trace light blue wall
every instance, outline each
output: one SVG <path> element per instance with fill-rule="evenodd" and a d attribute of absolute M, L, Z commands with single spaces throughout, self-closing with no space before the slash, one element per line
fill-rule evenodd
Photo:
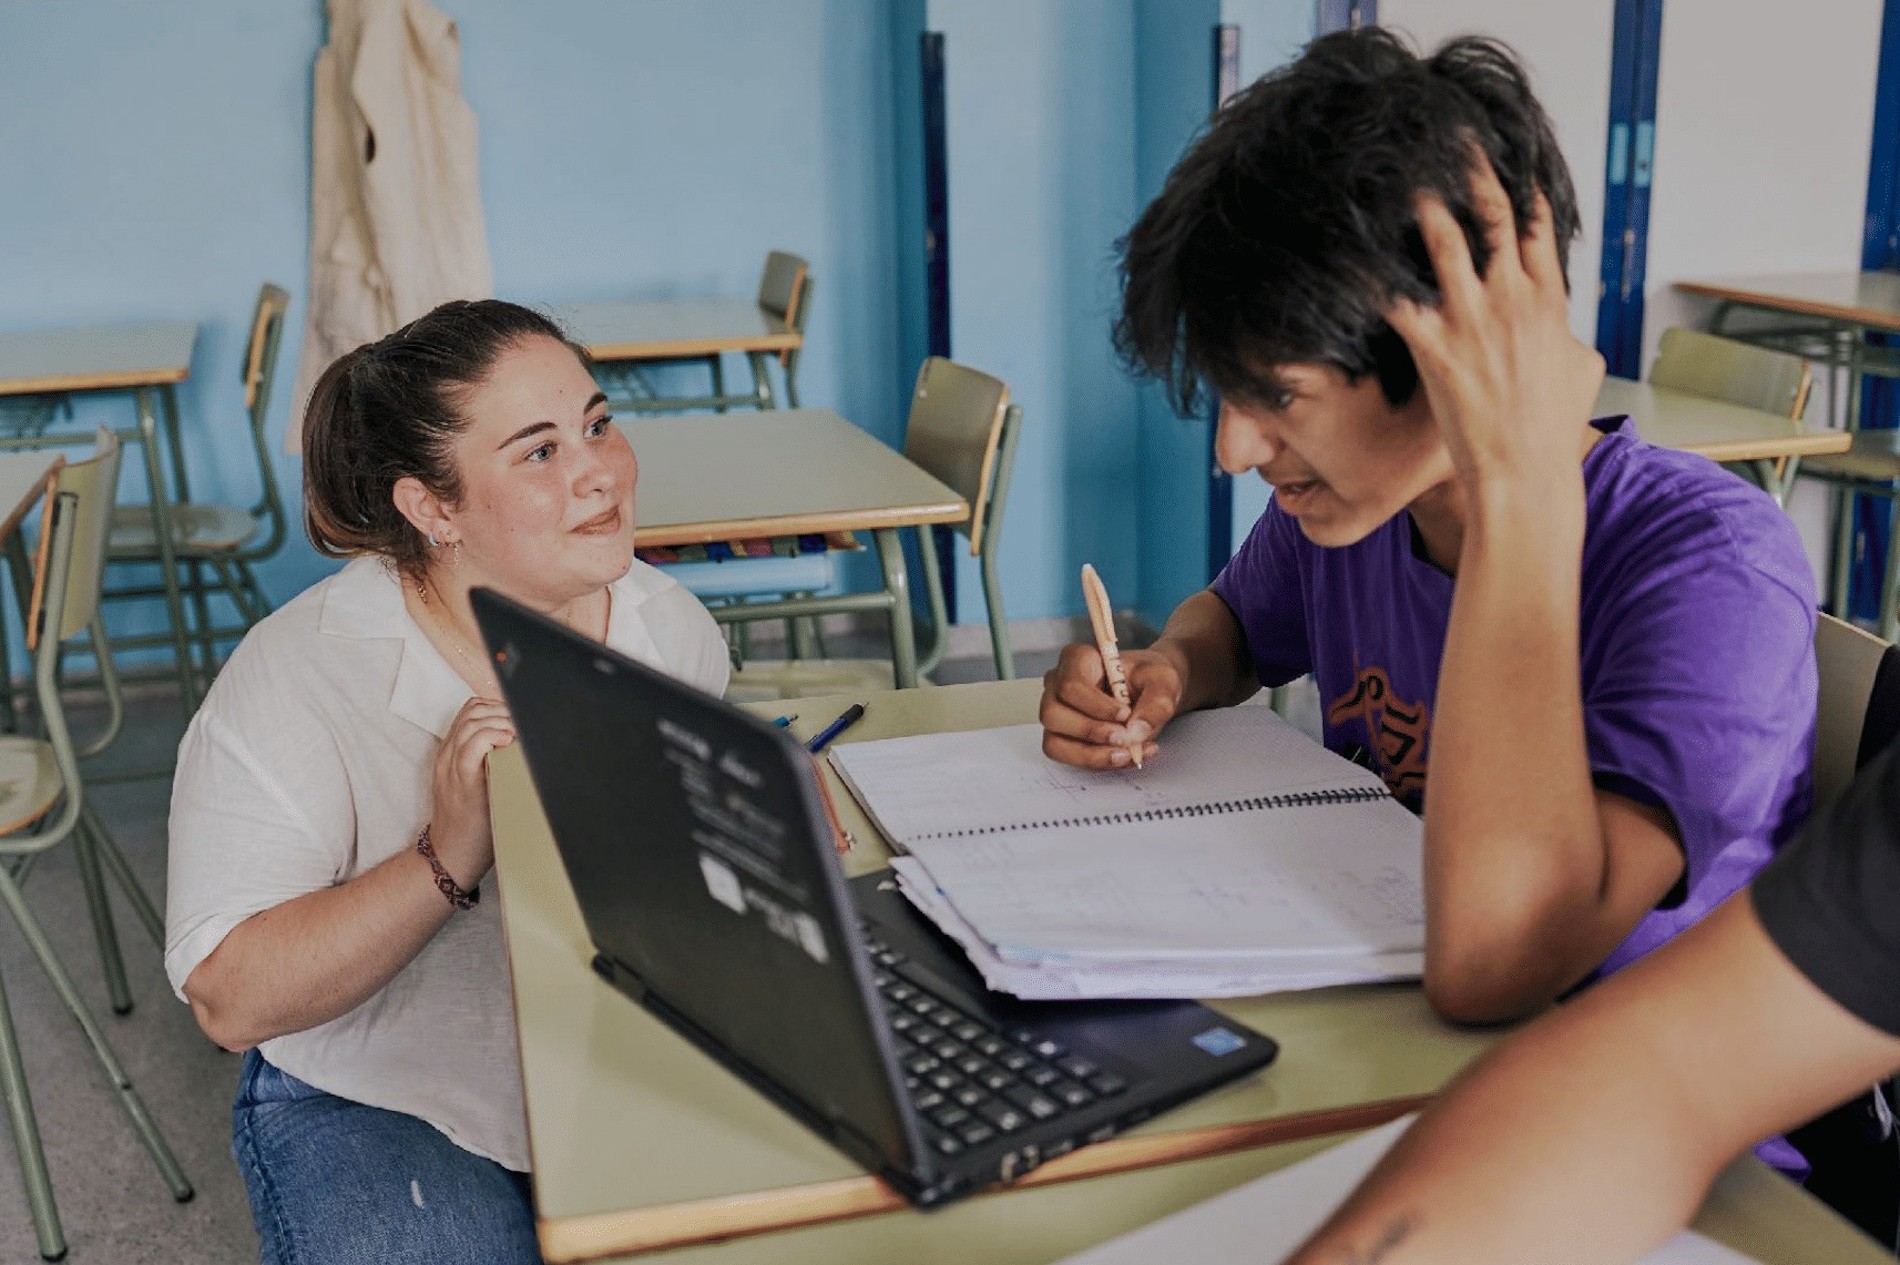
<path fill-rule="evenodd" d="M 890 15 L 881 0 L 698 0 L 691 4 L 566 0 L 556 6 L 489 0 L 437 0 L 462 28 L 465 94 L 480 120 L 484 199 L 498 293 L 534 303 L 626 296 L 751 293 L 766 250 L 785 246 L 809 255 L 817 288 L 800 382 L 805 403 L 836 409 L 890 440 L 901 434 L 896 318 Z M 180 390 L 194 494 L 250 500 L 256 476 L 239 435 L 238 360 L 258 282 L 277 279 L 300 300 L 306 281 L 311 65 L 324 36 L 320 0 L 196 0 L 182 7 L 129 0 L 0 3 L 0 256 L 0 331 L 164 318 L 205 322 L 189 382 Z M 263 581 L 280 602 L 331 569 L 297 533 Z M 272 417 L 280 444 L 303 317 L 294 304 Z M 90 405 L 84 417 L 129 418 L 129 400 Z M 280 457 L 278 474 L 294 497 L 301 463 Z"/>
<path fill-rule="evenodd" d="M 1147 403 L 1115 362 L 1108 335 L 1116 304 L 1113 249 L 1205 107 L 1156 95 L 1158 66 L 1206 59 L 1214 0 L 704 0 L 687 3 L 563 0 L 553 7 L 500 0 L 437 0 L 462 26 L 465 92 L 480 121 L 484 196 L 498 291 L 541 304 L 612 297 L 750 293 L 765 250 L 791 247 L 811 257 L 817 293 L 801 375 L 805 402 L 836 409 L 895 443 L 923 339 L 915 35 L 927 26 L 947 35 L 954 354 L 1009 381 L 1027 416 L 1003 547 L 1004 593 L 1013 618 L 1079 613 L 1078 566 L 1095 561 L 1119 603 L 1157 610 L 1201 564 L 1204 526 L 1156 487 L 1199 480 L 1198 441 Z M 311 64 L 323 38 L 320 0 L 199 0 L 182 7 L 135 0 L 66 0 L 0 4 L 0 166 L 10 177 L 0 208 L 0 331 L 174 317 L 205 323 L 191 379 L 182 389 L 188 464 L 199 496 L 249 500 L 255 480 L 239 431 L 237 363 L 256 284 L 273 278 L 302 299 L 306 269 Z M 1310 0 L 1221 0 L 1220 16 L 1246 8 L 1243 55 L 1290 46 L 1311 23 Z M 279 602 L 331 569 L 296 533 L 263 581 Z M 295 302 L 274 404 L 275 439 L 285 427 L 303 310 Z M 966 559 L 957 572 L 964 621 L 984 618 L 975 567 Z M 89 404 L 85 418 L 127 419 L 128 401 Z M 300 463 L 279 456 L 278 475 L 294 500 Z"/>
<path fill-rule="evenodd" d="M 1208 482 L 1210 427 L 1207 420 L 1176 415 L 1159 384 L 1148 382 L 1139 388 L 1139 589 L 1135 606 L 1144 619 L 1158 629 L 1176 604 L 1205 585 L 1209 505 Z M 1143 205 L 1160 192 L 1168 172 L 1208 119 L 1214 91 L 1213 30 L 1221 21 L 1219 0 L 1137 0 L 1137 171 L 1139 198 Z"/>
<path fill-rule="evenodd" d="M 1221 0 L 1223 21 L 1241 27 L 1241 82 L 1247 84 L 1292 59 L 1316 34 L 1315 7 L 1311 0 Z M 1231 491 L 1230 542 L 1237 549 L 1267 505 L 1272 491 L 1258 476 L 1250 473 L 1230 479 Z"/>
<path fill-rule="evenodd" d="M 930 27 L 945 34 L 953 354 L 1008 382 L 1026 414 L 1000 553 L 1005 606 L 1013 620 L 1081 612 L 1079 568 L 1093 561 L 1118 604 L 1132 603 L 1136 590 L 1136 393 L 1112 356 L 1107 329 L 1114 309 L 1113 246 L 1135 211 L 1134 11 L 1130 0 L 932 0 L 926 11 Z M 966 555 L 958 565 L 959 617 L 966 623 L 984 618 L 977 570 Z"/>
<path fill-rule="evenodd" d="M 1240 27 L 1240 77 L 1243 85 L 1290 59 L 1313 36 L 1313 0 L 1136 0 L 1138 109 L 1137 148 L 1138 184 L 1142 205 L 1158 193 L 1175 161 L 1208 120 L 1214 91 L 1213 27 L 1221 23 Z M 1207 584 L 1210 445 L 1210 421 L 1176 415 L 1158 386 L 1145 383 L 1140 390 L 1140 578 L 1138 612 L 1157 629 L 1178 602 Z M 1237 547 L 1265 507 L 1271 491 L 1252 474 L 1229 480 L 1231 495 L 1230 541 Z"/>

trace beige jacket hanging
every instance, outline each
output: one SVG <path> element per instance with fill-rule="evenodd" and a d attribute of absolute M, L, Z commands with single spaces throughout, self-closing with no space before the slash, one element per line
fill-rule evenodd
<path fill-rule="evenodd" d="M 460 94 L 459 38 L 453 21 L 423 0 L 328 0 L 330 39 L 315 65 L 309 303 L 287 450 L 300 454 L 302 413 L 317 378 L 337 357 L 365 342 L 377 339 L 449 299 L 489 297 L 493 287 L 479 187 L 477 121 Z"/>

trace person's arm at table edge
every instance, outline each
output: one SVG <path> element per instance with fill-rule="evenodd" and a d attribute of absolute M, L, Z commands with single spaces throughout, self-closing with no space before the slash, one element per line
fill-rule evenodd
<path fill-rule="evenodd" d="M 1750 1145 L 1819 1114 L 1900 1068 L 1900 1040 L 1864 1023 L 1821 992 L 1773 945 L 1744 891 L 1675 941 L 1501 1044 L 1457 1079 L 1288 1265 L 1425 1265 L 1429 1262 L 1608 1261 L 1636 1259 L 1688 1223 L 1722 1166 Z"/>

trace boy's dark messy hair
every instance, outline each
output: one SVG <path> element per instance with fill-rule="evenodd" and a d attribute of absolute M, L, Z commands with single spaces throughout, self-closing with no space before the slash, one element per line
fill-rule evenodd
<path fill-rule="evenodd" d="M 1257 81 L 1222 109 L 1169 175 L 1162 191 L 1120 243 L 1123 307 L 1115 329 L 1116 346 L 1131 368 L 1164 381 L 1178 410 L 1192 412 L 1205 386 L 1248 404 L 1270 404 L 1280 393 L 1275 367 L 1294 362 L 1331 363 L 1353 380 L 1373 373 L 1394 408 L 1410 400 L 1418 383 L 1412 357 L 1382 314 L 1399 295 L 1434 304 L 1439 295 L 1415 219 L 1414 200 L 1421 191 L 1439 195 L 1462 227 L 1481 274 L 1490 261 L 1468 186 L 1475 148 L 1488 158 L 1511 202 L 1520 237 L 1527 230 L 1539 189 L 1549 202 L 1561 259 L 1579 230 L 1574 188 L 1548 121 L 1515 54 L 1497 41 L 1474 37 L 1455 39 L 1424 59 L 1388 30 L 1370 28 L 1320 37 L 1295 62 Z"/>

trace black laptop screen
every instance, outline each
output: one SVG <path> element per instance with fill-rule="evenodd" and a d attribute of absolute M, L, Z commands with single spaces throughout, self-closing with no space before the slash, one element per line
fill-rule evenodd
<path fill-rule="evenodd" d="M 595 946 L 707 1039 L 827 1121 L 848 1123 L 889 1157 L 907 1154 L 883 1058 L 867 1014 L 856 931 L 839 916 L 851 907 L 812 791 L 809 758 L 784 732 L 490 594 L 477 591 L 475 608 L 485 636 L 500 656 L 499 673 L 530 770 Z"/>

